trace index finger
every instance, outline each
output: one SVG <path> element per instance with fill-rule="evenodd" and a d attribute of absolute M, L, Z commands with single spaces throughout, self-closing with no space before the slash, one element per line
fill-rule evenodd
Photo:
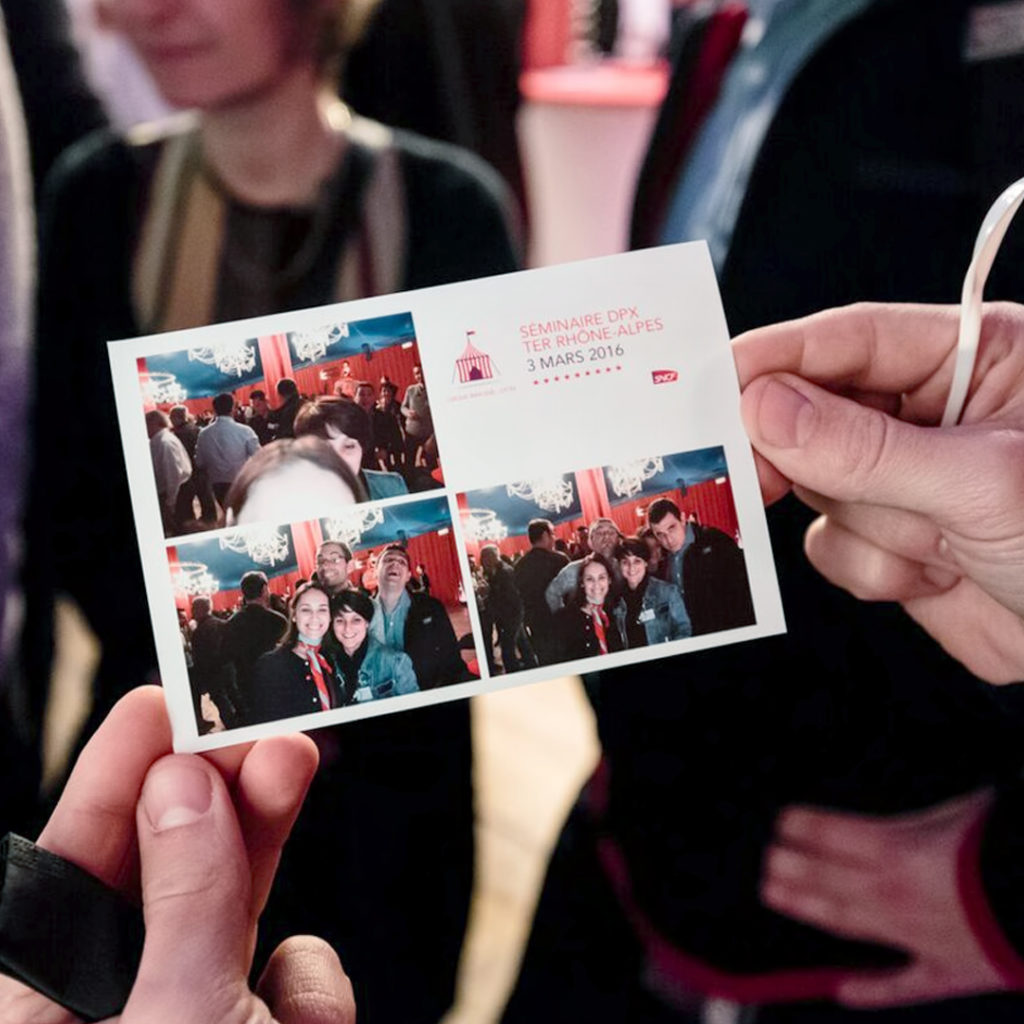
<path fill-rule="evenodd" d="M 766 373 L 789 372 L 832 389 L 852 389 L 898 395 L 930 384 L 943 402 L 951 378 L 958 333 L 958 307 L 861 303 L 744 333 L 732 342 L 741 387 Z"/>
<path fill-rule="evenodd" d="M 135 812 L 145 775 L 154 762 L 171 751 L 171 733 L 161 689 L 153 685 L 133 689 L 117 703 L 83 750 L 55 810 L 39 838 L 38 845 L 74 863 L 107 884 L 118 888 L 130 881 L 133 872 L 136 837 Z"/>

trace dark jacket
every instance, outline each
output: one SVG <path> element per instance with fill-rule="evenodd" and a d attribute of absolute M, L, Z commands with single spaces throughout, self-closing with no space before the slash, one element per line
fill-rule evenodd
<path fill-rule="evenodd" d="M 754 613 L 743 552 L 733 539 L 718 529 L 693 523 L 694 539 L 683 555 L 683 594 L 693 636 L 751 624 L 755 621 Z M 663 558 L 663 567 L 667 568 L 669 560 Z"/>
<path fill-rule="evenodd" d="M 517 588 L 513 569 L 500 560 L 495 566 L 485 573 L 489 588 L 488 607 L 496 623 L 501 627 L 516 628 L 523 620 L 523 603 Z"/>
<path fill-rule="evenodd" d="M 517 588 L 522 599 L 526 623 L 531 626 L 537 619 L 546 620 L 550 614 L 544 594 L 548 584 L 569 561 L 565 554 L 538 547 L 531 547 L 513 568 Z"/>
<path fill-rule="evenodd" d="M 226 671 L 222 689 L 231 707 L 220 707 L 226 726 L 250 720 L 252 712 L 250 707 L 251 677 L 255 663 L 261 656 L 274 649 L 289 626 L 287 618 L 258 604 L 245 604 L 225 623 L 221 638 L 221 657 Z"/>
<path fill-rule="evenodd" d="M 290 718 L 323 710 L 319 692 L 307 662 L 295 655 L 291 648 L 279 647 L 273 651 L 262 655 L 254 664 L 249 681 L 249 707 L 243 724 L 247 725 Z M 324 680 L 331 697 L 331 708 L 342 706 L 342 697 L 332 672 L 324 671 Z"/>
<path fill-rule="evenodd" d="M 815 514 L 791 498 L 767 511 L 787 625 L 787 635 L 602 673 L 597 720 L 612 780 L 604 825 L 619 839 L 635 900 L 661 937 L 708 968 L 765 979 L 761 989 L 744 988 L 744 1002 L 775 998 L 773 970 L 898 963 L 898 953 L 829 935 L 765 909 L 758 892 L 763 855 L 780 809 L 797 802 L 880 815 L 922 808 L 1015 772 L 1020 760 L 1020 717 L 1003 707 L 1004 698 L 951 659 L 895 605 L 863 603 L 827 583 L 805 560 L 802 537 Z M 1018 86 L 1024 65 L 1021 55 L 974 63 L 963 60 L 969 0 L 880 0 L 818 48 L 785 93 L 752 169 L 720 280 L 730 330 L 739 331 L 854 300 L 954 301 L 987 204 L 1024 168 L 1024 95 Z M 990 281 L 989 296 L 1021 299 L 1024 233 L 1010 234 Z M 804 994 L 820 993 L 823 976 L 805 975 Z M 797 998 L 802 985 L 790 977 L 789 997 Z"/>
<path fill-rule="evenodd" d="M 412 661 L 420 691 L 473 679 L 461 656 L 455 634 L 443 604 L 438 600 L 425 594 L 415 593 L 410 595 L 411 605 L 406 621 L 404 650 Z"/>
<path fill-rule="evenodd" d="M 601 652 L 592 617 L 585 614 L 574 600 L 554 616 L 554 630 L 560 653 L 559 661 L 567 661 L 598 656 Z M 606 607 L 609 622 L 605 632 L 608 653 L 612 653 L 623 649 L 623 642 L 613 613 L 610 607 Z"/>

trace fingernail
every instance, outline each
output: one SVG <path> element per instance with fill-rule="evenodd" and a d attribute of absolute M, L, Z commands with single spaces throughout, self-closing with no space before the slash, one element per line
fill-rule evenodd
<path fill-rule="evenodd" d="M 797 448 L 803 445 L 810 433 L 814 412 L 813 403 L 803 394 L 777 378 L 770 378 L 763 388 L 757 412 L 757 427 L 762 439 L 770 445 L 779 448 Z"/>
<path fill-rule="evenodd" d="M 212 801 L 212 790 L 209 776 L 198 762 L 190 758 L 174 758 L 151 770 L 145 782 L 142 794 L 143 808 L 154 832 L 161 832 L 189 825 L 199 820 L 209 811 Z"/>

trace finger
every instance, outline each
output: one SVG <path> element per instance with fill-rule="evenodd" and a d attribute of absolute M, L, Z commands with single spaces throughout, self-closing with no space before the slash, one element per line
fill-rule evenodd
<path fill-rule="evenodd" d="M 840 982 L 836 989 L 834 997 L 837 1002 L 852 1009 L 877 1009 L 931 1002 L 974 992 L 993 991 L 1007 987 L 994 976 L 988 981 L 979 980 L 976 984 L 962 983 L 950 977 L 949 972 L 922 962 L 915 962 L 905 969 L 881 972 L 866 972 L 862 975 L 852 976 Z"/>
<path fill-rule="evenodd" d="M 276 1020 L 283 1024 L 355 1024 L 356 1008 L 351 985 L 334 950 L 320 938 L 297 936 L 284 941 L 272 955 L 257 987 L 257 992 L 269 1006 Z"/>
<path fill-rule="evenodd" d="M 217 768 L 230 792 L 235 789 L 242 766 L 253 747 L 255 743 L 244 743 L 206 752 L 202 756 Z"/>
<path fill-rule="evenodd" d="M 802 487 L 796 487 L 793 492 L 799 500 L 834 523 L 884 549 L 916 562 L 961 575 L 961 568 L 942 533 L 932 520 L 915 512 L 859 502 L 840 502 Z"/>
<path fill-rule="evenodd" d="M 959 582 L 961 575 L 954 571 L 927 566 L 886 549 L 848 530 L 826 517 L 821 517 L 809 527 L 805 537 L 805 551 L 809 560 L 826 579 L 864 601 L 893 601 L 902 602 L 915 598 L 942 594 Z"/>
<path fill-rule="evenodd" d="M 1024 678 L 1024 620 L 969 579 L 964 578 L 951 590 L 939 596 L 925 596 L 907 601 L 904 605 L 906 611 L 953 657 L 982 679 L 994 684 L 1010 684 Z"/>
<path fill-rule="evenodd" d="M 943 307 L 863 303 L 748 332 L 733 340 L 733 351 L 742 388 L 763 374 L 787 372 L 834 387 L 896 395 L 916 389 L 934 376 L 941 376 L 941 384 L 948 389 L 958 330 L 958 307 Z"/>
<path fill-rule="evenodd" d="M 57 806 L 37 842 L 46 849 L 73 862 L 109 885 L 126 890 L 134 877 L 136 838 L 136 809 L 145 776 L 152 764 L 171 749 L 171 734 L 161 688 L 148 685 L 131 691 L 115 705 L 81 754 Z"/>
<path fill-rule="evenodd" d="M 7 1024 L 81 1024 L 80 1019 L 52 1002 L 44 996 L 20 982 L 8 977 L 0 976 L 0 1020 Z"/>
<path fill-rule="evenodd" d="M 146 937 L 137 978 L 124 1013 L 125 1019 L 157 1022 L 227 1019 L 227 1011 L 247 996 L 248 951 L 253 927 L 249 863 L 230 797 L 219 773 L 201 757 L 173 754 L 156 763 L 147 775 L 137 815 Z"/>
<path fill-rule="evenodd" d="M 893 852 L 893 831 L 891 820 L 796 806 L 784 808 L 776 821 L 776 834 L 781 845 L 798 847 L 808 853 L 833 859 L 853 865 L 859 864 L 867 868 L 884 867 Z"/>
<path fill-rule="evenodd" d="M 256 920 L 265 905 L 279 861 L 282 848 L 295 822 L 319 761 L 316 744 L 306 735 L 291 735 L 258 741 L 241 764 L 235 800 L 239 821 L 252 873 L 252 916 Z"/>
<path fill-rule="evenodd" d="M 838 936 L 856 940 L 886 943 L 890 941 L 888 922 L 880 918 L 875 910 L 867 908 L 857 899 L 834 893 L 809 892 L 800 885 L 796 886 L 777 880 L 763 882 L 761 889 L 762 902 L 778 912 Z"/>
<path fill-rule="evenodd" d="M 754 458 L 764 505 L 769 506 L 786 495 L 791 490 L 791 482 L 780 473 L 770 462 L 755 451 Z"/>
<path fill-rule="evenodd" d="M 1017 471 L 1024 449 L 1024 436 L 1015 431 L 978 428 L 933 429 L 913 426 L 836 395 L 793 375 L 774 375 L 755 379 L 742 394 L 741 411 L 752 445 L 784 476 L 802 486 L 841 501 L 855 501 L 915 510 L 967 535 L 1004 529 L 1005 509 L 1018 509 L 1024 500 L 1024 477 Z"/>
<path fill-rule="evenodd" d="M 765 859 L 763 880 L 766 887 L 778 884 L 806 897 L 835 900 L 857 900 L 864 902 L 871 899 L 879 876 L 875 869 L 836 860 L 820 855 L 810 855 L 796 848 L 776 845 L 770 848 Z"/>

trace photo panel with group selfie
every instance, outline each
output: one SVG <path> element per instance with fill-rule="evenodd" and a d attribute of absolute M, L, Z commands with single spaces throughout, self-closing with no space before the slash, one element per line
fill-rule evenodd
<path fill-rule="evenodd" d="M 504 674 L 596 658 L 633 651 L 754 624 L 755 613 L 724 448 L 714 447 L 694 451 L 639 458 L 620 463 L 498 485 L 457 495 L 457 501 L 489 668 Z"/>
<path fill-rule="evenodd" d="M 197 733 L 202 736 L 313 715 L 302 727 L 328 724 L 378 711 L 379 702 L 420 694 L 477 679 L 480 673 L 458 560 L 447 497 L 439 496 L 382 505 L 377 503 L 339 508 L 330 516 L 300 522 L 248 525 L 182 539 L 167 547 L 166 557 L 181 640 L 177 671 L 188 679 Z"/>
<path fill-rule="evenodd" d="M 315 327 L 249 337 L 242 335 L 137 359 L 137 372 L 164 537 L 178 537 L 266 518 L 269 510 L 265 481 L 272 480 L 274 490 L 322 494 L 325 503 L 372 501 L 442 488 L 443 479 L 412 315 L 406 312 L 354 321 L 329 320 Z M 301 518 L 304 509 L 296 507 L 288 518 Z"/>

